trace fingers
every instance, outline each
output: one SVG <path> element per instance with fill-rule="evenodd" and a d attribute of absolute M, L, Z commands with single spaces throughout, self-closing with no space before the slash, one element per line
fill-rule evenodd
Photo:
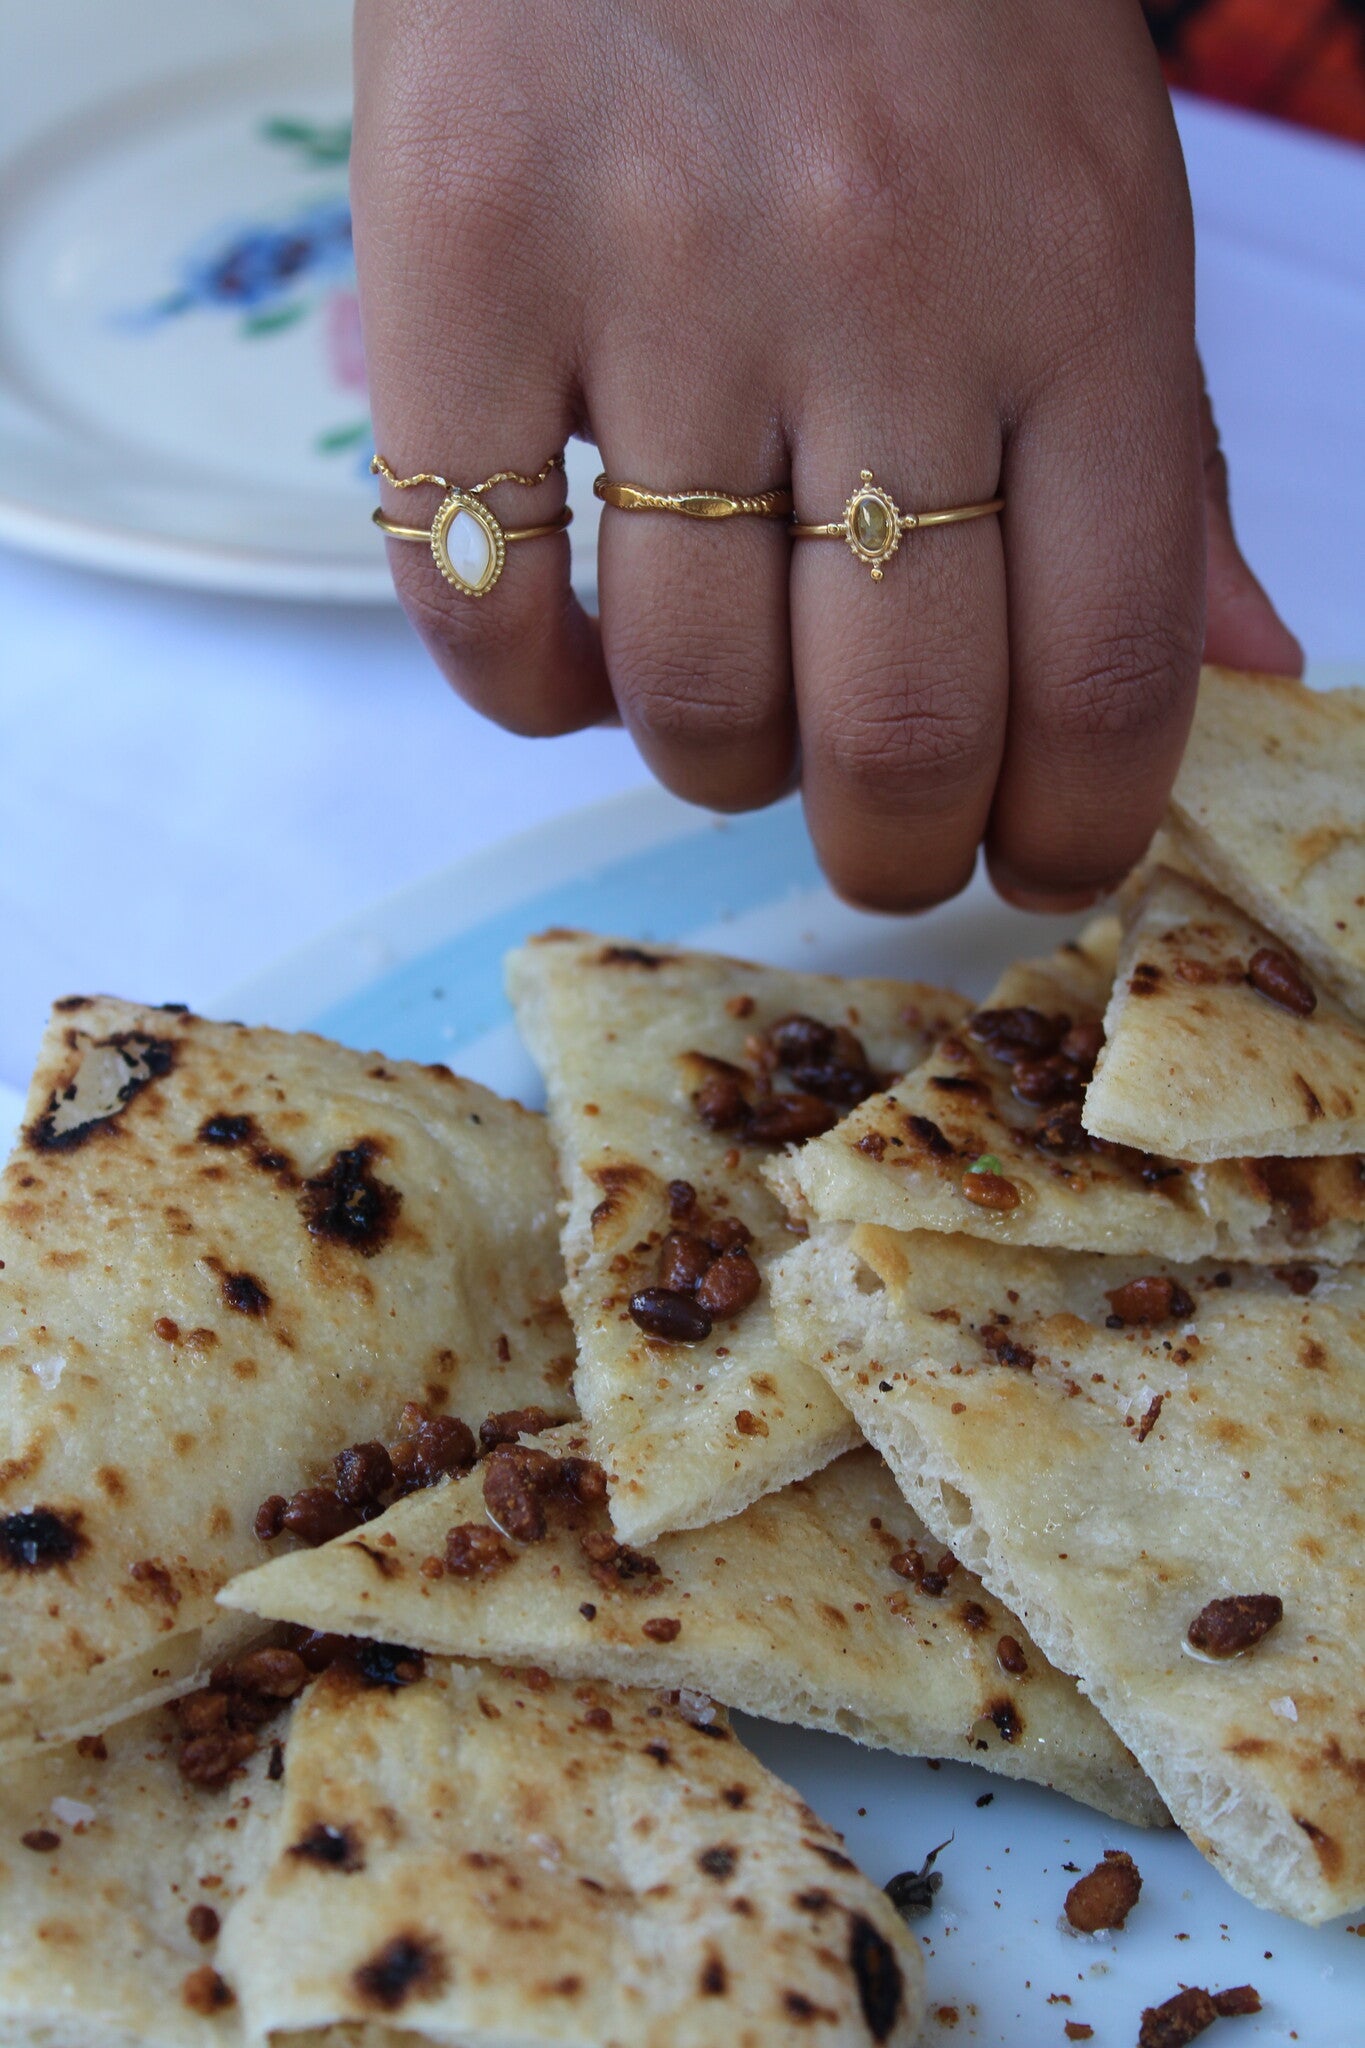
<path fill-rule="evenodd" d="M 1000 892 L 1025 908 L 1077 908 L 1113 886 L 1142 855 L 1161 818 L 1192 717 L 1202 636 L 1203 521 L 1192 344 L 1148 332 L 1089 368 L 1073 357 L 1066 375 L 1027 407 L 1009 442 L 1004 471 L 1012 676 L 1007 752 L 986 841 L 991 872 Z"/>
<path fill-rule="evenodd" d="M 794 774 L 796 735 L 790 681 L 788 570 L 791 547 L 785 520 L 745 515 L 705 522 L 666 512 L 629 512 L 606 505 L 599 537 L 599 583 L 604 654 L 616 705 L 649 767 L 667 787 L 686 800 L 724 811 L 757 807 L 784 793 Z M 607 368 L 593 393 L 593 411 L 608 476 L 655 490 L 722 489 L 744 496 L 787 483 L 787 458 L 780 434 L 754 403 L 763 386 L 741 375 L 694 392 L 681 383 L 641 389 L 638 362 L 622 361 L 619 376 Z"/>
<path fill-rule="evenodd" d="M 1205 631 L 1205 659 L 1227 666 L 1301 676 L 1305 658 L 1301 644 L 1281 621 L 1271 601 L 1243 557 L 1235 537 L 1230 512 L 1228 470 L 1206 388 L 1200 398 L 1201 447 L 1203 460 L 1207 549 L 1207 611 Z"/>
<path fill-rule="evenodd" d="M 879 910 L 911 910 L 951 896 L 969 880 L 990 807 L 1005 735 L 1008 676 L 1004 566 L 998 522 L 995 518 L 907 533 L 877 583 L 841 539 L 798 539 L 792 567 L 793 659 L 801 730 L 805 811 L 822 864 L 834 888 L 854 902 Z M 937 392 L 922 382 L 912 401 L 851 403 L 847 392 L 813 408 L 814 425 L 796 453 L 795 484 L 798 517 L 807 523 L 838 520 L 867 462 L 903 512 L 987 500 L 995 489 L 1001 456 L 993 411 L 971 392 Z M 869 430 L 869 421 L 895 419 L 893 434 Z"/>
<path fill-rule="evenodd" d="M 465 487 L 505 468 L 535 475 L 549 455 L 562 449 L 576 421 L 567 365 L 574 355 L 569 316 L 545 317 L 537 241 L 539 160 L 519 129 L 453 97 L 439 61 L 424 76 L 421 49 L 404 30 L 405 9 L 366 4 L 357 13 L 357 90 L 352 170 L 357 266 L 376 446 L 400 476 L 433 471 Z M 576 729 L 609 713 L 611 702 L 595 628 L 571 594 L 567 536 L 560 534 L 510 543 L 500 577 L 481 597 L 468 597 L 443 579 L 428 547 L 414 541 L 389 541 L 391 570 L 403 607 L 445 675 L 473 706 L 516 732 L 545 735 Z M 532 490 L 506 482 L 483 500 L 505 530 L 540 524 L 564 505 L 564 479 L 558 472 Z M 413 528 L 429 525 L 443 494 L 432 485 L 396 493 L 387 483 L 380 494 L 386 514 Z"/>

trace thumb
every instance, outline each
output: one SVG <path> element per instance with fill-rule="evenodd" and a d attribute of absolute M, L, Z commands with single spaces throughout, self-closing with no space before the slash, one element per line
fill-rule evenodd
<path fill-rule="evenodd" d="M 1205 659 L 1225 666 L 1298 676 L 1304 671 L 1304 652 L 1299 642 L 1282 622 L 1271 601 L 1240 552 L 1231 521 L 1227 462 L 1222 452 L 1206 388 L 1200 400 L 1207 543 L 1207 596 Z"/>

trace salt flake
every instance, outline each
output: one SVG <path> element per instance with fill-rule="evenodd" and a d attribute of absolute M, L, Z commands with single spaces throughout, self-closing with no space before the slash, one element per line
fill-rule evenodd
<path fill-rule="evenodd" d="M 51 1810 L 55 1818 L 64 1824 L 73 1827 L 78 1827 L 89 1824 L 96 1818 L 96 1809 L 84 1803 L 59 1795 L 52 1801 Z"/>

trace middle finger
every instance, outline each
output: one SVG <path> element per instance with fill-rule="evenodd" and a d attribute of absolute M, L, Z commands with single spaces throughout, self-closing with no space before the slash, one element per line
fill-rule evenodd
<path fill-rule="evenodd" d="M 1004 746 L 1009 674 L 1003 550 L 997 518 L 907 532 L 878 583 L 842 540 L 796 540 L 792 574 L 792 639 L 807 816 L 821 862 L 834 887 L 855 903 L 887 911 L 919 908 L 951 896 L 969 880 L 986 823 Z M 797 517 L 809 523 L 839 520 L 865 466 L 905 513 L 986 501 L 995 494 L 1002 456 L 995 412 L 964 389 L 933 391 L 904 380 L 895 397 L 859 396 L 844 385 L 817 393 L 804 414 L 793 467 Z"/>

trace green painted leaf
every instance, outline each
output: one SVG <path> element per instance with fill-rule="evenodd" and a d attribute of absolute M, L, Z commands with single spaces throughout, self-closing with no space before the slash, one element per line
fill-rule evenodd
<path fill-rule="evenodd" d="M 316 452 L 323 454 L 344 452 L 362 444 L 370 433 L 370 423 L 367 418 L 318 434 L 314 444 Z"/>
<path fill-rule="evenodd" d="M 280 307 L 245 316 L 242 323 L 242 332 L 246 337 L 254 338 L 278 332 L 290 327 L 306 315 L 309 309 L 307 301 L 294 301 Z"/>
<path fill-rule="evenodd" d="M 290 117 L 271 117 L 262 122 L 258 131 L 263 140 L 298 150 L 308 164 L 317 167 L 343 166 L 348 163 L 351 145 L 351 122 L 347 120 L 333 124 L 316 124 Z"/>

